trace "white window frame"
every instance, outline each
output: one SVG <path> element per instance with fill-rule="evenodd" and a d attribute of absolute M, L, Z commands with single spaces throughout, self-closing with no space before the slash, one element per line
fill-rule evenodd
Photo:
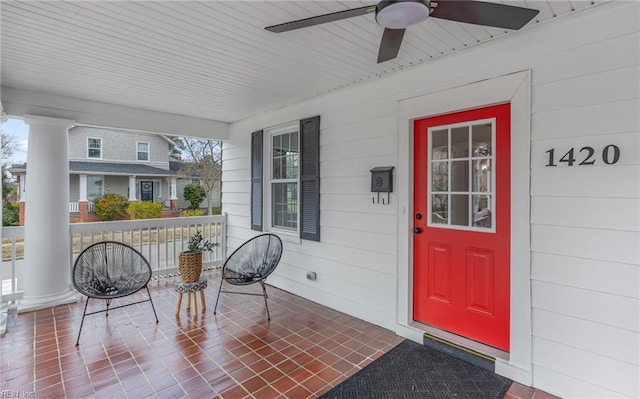
<path fill-rule="evenodd" d="M 264 146 L 263 191 L 264 226 L 263 231 L 272 232 L 294 237 L 299 237 L 300 231 L 300 190 L 301 184 L 300 177 L 300 163 L 301 159 L 300 152 L 300 121 L 294 122 L 264 130 L 265 138 Z M 297 133 L 298 139 L 299 162 L 298 167 L 298 177 L 295 179 L 282 179 L 274 180 L 272 177 L 273 161 L 272 157 L 273 151 L 272 145 L 274 136 L 292 133 Z M 293 182 L 297 183 L 297 212 L 296 229 L 290 229 L 273 226 L 273 215 L 272 184 L 275 182 L 282 183 Z"/>
<path fill-rule="evenodd" d="M 440 228 L 480 232 L 485 233 L 495 233 L 496 229 L 495 222 L 496 206 L 496 159 L 495 155 L 496 151 L 496 118 L 481 119 L 451 124 L 429 127 L 428 132 L 428 162 L 427 185 L 427 204 L 428 214 L 427 225 L 431 228 Z M 471 153 L 466 157 L 453 158 L 450 150 L 447 159 L 449 163 L 448 172 L 448 178 L 449 186 L 451 183 L 451 160 L 468 160 L 470 169 L 472 166 L 472 161 L 480 159 L 490 159 L 491 161 L 491 227 L 487 228 L 483 227 L 479 227 L 456 225 L 451 224 L 451 201 L 449 201 L 449 209 L 448 224 L 433 223 L 431 218 L 432 200 L 432 175 L 431 171 L 433 162 L 432 157 L 433 152 L 432 143 L 432 131 L 448 130 L 448 142 L 447 147 L 451 150 L 451 130 L 460 127 L 470 127 L 485 124 L 491 124 L 491 131 L 492 149 L 490 157 L 474 157 Z M 445 192 L 440 192 L 449 196 L 457 194 L 466 194 L 463 192 L 454 192 L 449 189 Z M 467 193 L 471 198 L 475 195 L 481 195 L 483 194 L 469 191 Z M 469 200 L 469 218 L 474 214 L 471 208 L 472 203 Z M 469 134 L 469 151 L 471 151 L 471 143 L 472 139 L 471 134 Z M 471 180 L 471 168 L 467 177 Z M 471 182 L 469 182 L 469 190 L 471 190 Z"/>
<path fill-rule="evenodd" d="M 150 160 L 150 143 L 148 142 L 137 141 L 136 144 L 136 160 L 142 162 L 149 162 Z M 145 144 L 147 145 L 147 149 L 146 153 L 147 155 L 147 159 L 140 159 L 140 155 L 141 151 L 139 149 L 139 145 L 141 144 Z"/>
<path fill-rule="evenodd" d="M 87 158 L 90 159 L 102 159 L 103 150 L 102 142 L 102 138 L 92 137 L 88 137 L 87 140 Z M 99 150 L 99 156 L 97 157 L 91 157 L 90 154 L 90 150 L 93 149 L 95 150 L 95 148 L 91 148 L 89 144 L 91 140 L 96 140 L 99 142 L 100 146 L 98 150 Z"/>

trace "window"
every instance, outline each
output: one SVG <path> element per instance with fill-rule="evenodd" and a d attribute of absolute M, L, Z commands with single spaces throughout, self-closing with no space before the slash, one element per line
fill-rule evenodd
<path fill-rule="evenodd" d="M 138 142 L 137 145 L 137 160 L 140 161 L 148 161 L 149 159 L 149 143 L 145 142 Z"/>
<path fill-rule="evenodd" d="M 87 200 L 92 201 L 103 194 L 103 176 L 93 176 L 89 175 L 91 176 L 87 176 Z"/>
<path fill-rule="evenodd" d="M 102 139 L 98 138 L 88 138 L 88 158 L 100 159 L 102 158 L 101 149 L 101 143 Z"/>
<path fill-rule="evenodd" d="M 448 126 L 429 128 L 430 166 L 428 201 L 431 211 L 430 226 L 487 231 L 493 231 L 494 221 L 493 211 L 495 200 L 494 190 L 495 172 L 493 154 L 493 144 L 495 140 L 495 119 Z"/>
<path fill-rule="evenodd" d="M 258 131 L 252 134 L 251 145 L 251 229 L 259 231 L 263 231 L 263 222 L 271 229 L 296 233 L 302 238 L 316 241 L 320 241 L 319 204 L 320 181 L 319 166 L 319 135 L 320 117 L 316 116 L 282 127 Z M 269 211 L 263 215 L 263 207 Z"/>
<path fill-rule="evenodd" d="M 284 132 L 286 133 L 276 132 L 271 134 L 271 149 L 270 153 L 271 163 L 270 177 L 271 199 L 271 227 L 297 231 L 298 225 L 298 188 L 299 164 L 298 125 L 293 127 L 294 131 Z"/>

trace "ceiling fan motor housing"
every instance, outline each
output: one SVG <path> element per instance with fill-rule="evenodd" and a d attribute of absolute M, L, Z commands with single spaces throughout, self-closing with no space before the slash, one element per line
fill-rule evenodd
<path fill-rule="evenodd" d="M 403 29 L 409 26 L 422 22 L 429 16 L 430 10 L 430 0 L 412 0 L 390 1 L 380 1 L 376 7 L 375 18 L 377 23 L 386 28 L 391 29 Z"/>

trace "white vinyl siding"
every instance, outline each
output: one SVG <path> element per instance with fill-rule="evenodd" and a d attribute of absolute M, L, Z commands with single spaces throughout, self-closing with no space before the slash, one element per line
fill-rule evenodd
<path fill-rule="evenodd" d="M 144 161 L 146 165 L 162 169 L 169 170 L 169 161 L 168 157 L 169 143 L 165 138 L 158 134 L 147 133 L 81 126 L 77 126 L 69 129 L 69 160 L 76 161 L 98 160 L 105 162 L 118 162 L 133 163 L 138 162 L 138 143 L 148 143 L 148 161 Z M 101 141 L 100 158 L 90 158 L 88 152 L 88 138 L 95 138 Z"/>
<path fill-rule="evenodd" d="M 409 154 L 399 153 L 398 126 L 409 122 L 397 119 L 399 101 L 521 71 L 531 71 L 531 227 L 531 256 L 532 320 L 532 358 L 531 363 L 513 365 L 522 368 L 533 385 L 561 397 L 638 397 L 640 368 L 640 262 L 638 250 L 640 243 L 640 169 L 638 155 L 640 88 L 640 5 L 635 2 L 609 2 L 565 19 L 552 21 L 488 44 L 464 50 L 454 56 L 426 63 L 375 82 L 366 83 L 232 124 L 223 152 L 223 211 L 228 213 L 228 245 L 231 250 L 256 233 L 250 230 L 250 132 L 314 113 L 322 116 L 321 154 L 321 219 L 323 242 L 285 242 L 285 252 L 279 267 L 269 279 L 270 284 L 395 331 L 399 330 L 396 304 L 408 299 L 398 297 L 398 270 L 406 270 L 407 264 L 398 264 L 399 253 L 408 252 L 410 244 L 398 240 L 399 221 L 412 212 L 410 203 L 398 203 L 398 193 L 391 193 L 391 205 L 372 204 L 369 169 L 376 166 L 393 166 Z M 545 167 L 545 150 L 575 146 L 590 146 L 601 149 L 603 144 L 614 144 L 622 149 L 619 163 L 612 165 Z M 306 271 L 315 271 L 319 277 L 314 283 L 306 279 Z"/>

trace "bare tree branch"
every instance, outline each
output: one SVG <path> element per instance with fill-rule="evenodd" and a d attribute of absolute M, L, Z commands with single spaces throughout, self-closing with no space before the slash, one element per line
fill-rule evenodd
<path fill-rule="evenodd" d="M 213 206 L 213 194 L 221 188 L 221 171 L 222 149 L 222 143 L 218 141 L 197 139 L 184 137 L 177 138 L 177 146 L 182 150 L 184 163 L 178 173 L 179 176 L 184 177 L 199 179 L 202 186 L 205 189 L 207 202 L 208 214 L 211 215 Z"/>
<path fill-rule="evenodd" d="M 20 150 L 20 144 L 17 137 L 0 130 L 1 152 L 0 159 L 3 163 L 7 161 L 7 159 Z"/>

